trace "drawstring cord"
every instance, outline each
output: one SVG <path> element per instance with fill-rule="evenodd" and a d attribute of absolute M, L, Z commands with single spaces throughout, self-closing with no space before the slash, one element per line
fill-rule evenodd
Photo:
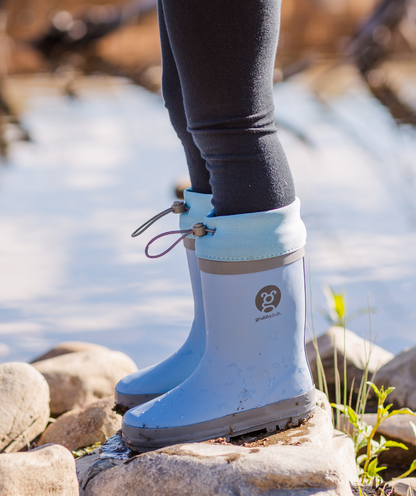
<path fill-rule="evenodd" d="M 151 239 L 147 244 L 145 248 L 145 255 L 151 259 L 159 258 L 170 252 L 173 248 L 189 235 L 192 235 L 198 237 L 206 235 L 208 233 L 214 234 L 216 230 L 209 229 L 202 223 L 198 223 L 193 225 L 191 229 L 185 230 L 178 230 L 165 232 L 158 235 Z M 183 201 L 174 201 L 171 207 L 161 212 L 150 219 L 134 231 L 131 235 L 133 237 L 137 237 L 147 230 L 155 222 L 171 212 L 176 213 L 184 213 L 190 210 Z M 155 255 L 150 255 L 149 252 L 150 245 L 160 238 L 174 234 L 181 234 L 182 236 L 176 240 L 173 244 L 162 253 Z"/>
<path fill-rule="evenodd" d="M 206 235 L 208 233 L 214 234 L 216 230 L 209 229 L 202 223 L 198 223 L 193 225 L 192 229 L 171 231 L 159 234 L 149 241 L 145 249 L 145 255 L 149 258 L 153 259 L 162 257 L 169 252 L 179 243 L 189 235 L 193 235 L 198 237 Z M 175 241 L 170 247 L 163 252 L 157 255 L 150 255 L 149 252 L 150 245 L 158 239 L 171 234 L 182 234 L 182 236 Z"/>
<path fill-rule="evenodd" d="M 151 240 L 148 243 L 145 248 L 145 255 L 149 258 L 153 259 L 162 257 L 163 256 L 173 249 L 177 244 L 191 234 L 192 234 L 192 230 L 178 230 L 174 231 L 171 231 L 159 234 Z M 168 249 L 161 253 L 157 255 L 150 255 L 148 251 L 151 244 L 155 241 L 160 238 L 172 234 L 183 234 L 180 238 L 171 245 Z"/>
<path fill-rule="evenodd" d="M 140 235 L 147 230 L 150 226 L 163 217 L 171 212 L 176 213 L 186 213 L 189 209 L 183 201 L 178 200 L 173 202 L 172 206 L 156 215 L 147 221 L 133 232 L 130 237 L 136 237 Z"/>

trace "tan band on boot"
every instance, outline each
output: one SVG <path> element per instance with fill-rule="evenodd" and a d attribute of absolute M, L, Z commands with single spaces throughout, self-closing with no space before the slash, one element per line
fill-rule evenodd
<path fill-rule="evenodd" d="M 189 238 L 184 238 L 183 243 L 185 248 L 191 250 L 195 250 L 195 239 Z"/>
<path fill-rule="evenodd" d="M 235 262 L 214 261 L 206 259 L 198 258 L 199 269 L 204 272 L 213 274 L 226 275 L 232 275 L 254 273 L 269 270 L 288 265 L 304 257 L 305 253 L 304 246 L 302 248 L 294 252 L 276 257 L 258 260 Z M 189 241 L 196 241 L 184 239 L 184 242 Z"/>

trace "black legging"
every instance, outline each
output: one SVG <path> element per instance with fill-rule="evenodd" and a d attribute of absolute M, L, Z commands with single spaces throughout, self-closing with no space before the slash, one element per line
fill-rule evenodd
<path fill-rule="evenodd" d="M 162 91 L 172 124 L 185 149 L 193 192 L 212 193 L 216 216 L 264 211 L 288 205 L 295 200 L 293 181 L 287 161 L 276 132 L 272 88 L 272 77 L 280 20 L 280 0 L 159 0 L 159 18 L 163 65 Z"/>

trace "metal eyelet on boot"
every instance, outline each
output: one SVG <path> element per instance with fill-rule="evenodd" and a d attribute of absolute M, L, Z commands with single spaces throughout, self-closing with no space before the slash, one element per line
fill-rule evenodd
<path fill-rule="evenodd" d="M 177 201 L 174 201 L 171 207 L 172 208 L 172 212 L 176 214 L 186 213 L 189 209 L 186 205 L 184 201 L 179 200 L 175 200 Z"/>
<path fill-rule="evenodd" d="M 202 223 L 197 223 L 193 225 L 192 230 L 192 234 L 197 237 L 204 236 L 208 233 L 206 232 L 211 232 L 213 233 L 214 231 L 207 229 L 206 225 L 205 225 Z"/>

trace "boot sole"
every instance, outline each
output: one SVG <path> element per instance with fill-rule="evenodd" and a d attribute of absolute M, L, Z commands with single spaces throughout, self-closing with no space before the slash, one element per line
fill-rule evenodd
<path fill-rule="evenodd" d="M 127 408 L 127 410 L 140 405 L 160 396 L 166 393 L 146 394 L 126 394 L 120 393 L 115 389 L 115 401 L 116 405 L 120 405 L 122 407 Z"/>
<path fill-rule="evenodd" d="M 295 425 L 301 420 L 307 418 L 315 410 L 315 388 L 307 393 L 297 397 L 254 409 L 235 413 L 224 417 L 186 426 L 162 428 L 143 428 L 128 426 L 123 422 L 122 432 L 125 443 L 131 450 L 142 452 L 153 450 L 177 444 L 204 441 L 221 437 L 229 438 L 265 429 L 269 432 L 286 429 Z"/>

